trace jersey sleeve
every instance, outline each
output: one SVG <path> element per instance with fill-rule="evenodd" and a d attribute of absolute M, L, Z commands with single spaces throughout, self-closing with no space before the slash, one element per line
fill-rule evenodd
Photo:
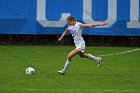
<path fill-rule="evenodd" d="M 83 24 L 79 22 L 78 23 L 78 28 L 80 24 Z"/>

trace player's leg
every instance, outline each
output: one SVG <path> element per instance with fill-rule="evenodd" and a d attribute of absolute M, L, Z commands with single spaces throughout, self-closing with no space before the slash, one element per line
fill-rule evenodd
<path fill-rule="evenodd" d="M 96 57 L 90 54 L 87 54 L 83 52 L 80 52 L 78 53 L 81 58 L 87 58 L 97 61 L 98 59 L 98 57 Z"/>
<path fill-rule="evenodd" d="M 75 48 L 74 50 L 73 50 L 68 54 L 66 62 L 63 69 L 57 72 L 60 73 L 58 74 L 64 75 L 66 71 L 70 65 L 72 58 L 73 57 L 80 52 L 79 51 L 79 50 Z"/>
<path fill-rule="evenodd" d="M 80 52 L 78 51 L 80 50 L 75 49 L 73 50 L 68 54 L 66 62 L 64 66 L 64 70 L 68 70 L 67 69 L 69 66 L 71 62 L 72 58 L 73 57 Z"/>
<path fill-rule="evenodd" d="M 97 64 L 98 67 L 100 67 L 102 58 L 93 56 L 94 55 L 83 53 L 85 52 L 80 52 L 78 53 L 81 58 L 86 58 L 94 60 Z"/>

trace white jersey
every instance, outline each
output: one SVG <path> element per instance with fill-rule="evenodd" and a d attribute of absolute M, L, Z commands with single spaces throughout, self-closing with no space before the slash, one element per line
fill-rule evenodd
<path fill-rule="evenodd" d="M 78 48 L 78 49 L 82 47 L 83 48 L 85 48 L 85 42 L 82 36 L 82 28 L 79 27 L 79 24 L 82 24 L 79 22 L 75 22 L 77 23 L 73 26 L 69 26 L 68 29 L 72 35 L 73 37 L 76 48 Z M 82 52 L 83 52 L 83 51 L 82 50 Z"/>

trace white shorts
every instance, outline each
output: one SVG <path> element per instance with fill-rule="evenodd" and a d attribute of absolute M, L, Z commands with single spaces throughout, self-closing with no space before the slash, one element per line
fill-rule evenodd
<path fill-rule="evenodd" d="M 77 49 L 82 52 L 84 52 L 85 48 L 85 42 L 83 41 L 77 44 L 75 44 L 76 48 Z"/>
<path fill-rule="evenodd" d="M 81 52 L 84 52 L 85 48 L 85 46 L 80 46 L 75 48 Z"/>

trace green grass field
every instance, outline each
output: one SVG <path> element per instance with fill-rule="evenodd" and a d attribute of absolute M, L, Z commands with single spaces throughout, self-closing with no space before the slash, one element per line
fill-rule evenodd
<path fill-rule="evenodd" d="M 71 46 L 0 46 L 0 93 L 140 93 L 140 51 L 140 47 L 138 51 L 132 51 L 137 48 L 113 47 L 86 47 L 86 52 L 93 54 L 97 56 L 103 55 L 107 56 L 102 56 L 103 60 L 103 64 L 101 68 L 97 68 L 96 64 L 90 60 L 80 58 L 78 55 L 74 57 L 71 65 L 66 74 L 62 76 L 57 73 L 57 71 L 61 69 L 63 66 L 68 53 L 75 47 Z M 25 74 L 25 69 L 30 66 L 31 66 L 35 68 L 36 70 L 36 74 L 30 76 Z"/>

